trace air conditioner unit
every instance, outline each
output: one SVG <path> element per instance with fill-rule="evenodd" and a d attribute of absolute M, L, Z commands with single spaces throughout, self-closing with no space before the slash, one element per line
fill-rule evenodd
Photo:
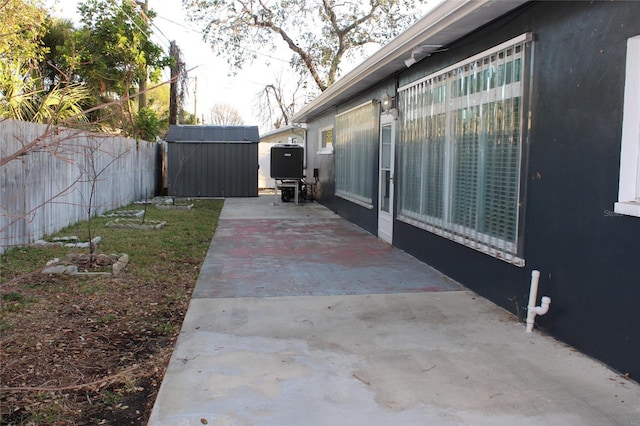
<path fill-rule="evenodd" d="M 271 149 L 271 155 L 270 168 L 271 178 L 278 179 L 303 179 L 303 161 L 304 149 L 302 146 L 295 144 L 276 144 Z"/>

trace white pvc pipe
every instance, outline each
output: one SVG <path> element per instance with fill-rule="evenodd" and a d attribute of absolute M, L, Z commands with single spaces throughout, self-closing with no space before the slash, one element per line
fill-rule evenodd
<path fill-rule="evenodd" d="M 543 315 L 547 313 L 549 309 L 551 301 L 551 298 L 547 296 L 543 296 L 541 300 L 541 306 L 539 306 L 535 307 L 536 316 L 537 315 Z"/>
<path fill-rule="evenodd" d="M 535 303 L 537 299 L 538 285 L 539 283 L 540 271 L 537 270 L 533 270 L 531 275 L 530 294 L 529 293 L 528 307 L 531 308 L 535 307 Z"/>
<path fill-rule="evenodd" d="M 530 291 L 528 304 L 526 326 L 526 332 L 532 332 L 534 327 L 536 315 L 543 315 L 547 313 L 549 309 L 551 301 L 551 298 L 547 296 L 542 297 L 541 306 L 535 306 L 537 296 L 540 273 L 538 270 L 533 270 L 531 280 Z"/>

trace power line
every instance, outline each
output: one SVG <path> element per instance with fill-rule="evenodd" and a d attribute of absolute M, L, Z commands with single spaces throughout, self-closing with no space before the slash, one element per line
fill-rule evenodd
<path fill-rule="evenodd" d="M 278 61 L 285 63 L 289 63 L 290 61 L 285 59 L 279 58 L 259 51 L 244 47 L 238 44 L 232 43 L 228 43 L 237 48 L 241 49 L 259 56 L 266 57 Z M 194 29 L 183 24 L 164 17 L 158 15 L 156 17 L 164 20 L 185 29 L 198 35 L 205 36 L 204 32 Z"/>
<path fill-rule="evenodd" d="M 150 35 L 138 25 L 134 18 L 125 11 L 120 5 L 116 4 L 115 3 L 116 8 L 121 12 L 127 17 L 128 17 L 135 27 L 148 38 L 150 38 Z M 143 16 L 147 19 L 149 18 L 143 12 Z M 137 5 L 134 0 L 131 0 L 132 3 L 137 6 Z"/>
<path fill-rule="evenodd" d="M 152 21 L 151 20 L 151 25 L 165 38 L 168 44 L 164 45 L 168 48 L 170 47 L 171 40 L 167 37 L 157 25 Z"/>
<path fill-rule="evenodd" d="M 285 63 L 289 63 L 290 61 L 267 54 L 263 52 L 244 47 L 238 44 L 229 43 L 233 46 L 237 48 L 243 49 L 248 52 L 256 55 L 268 58 Z M 201 36 L 205 36 L 204 32 L 195 29 L 184 24 L 162 16 L 157 14 L 155 17 L 166 21 L 172 24 L 185 29 Z M 148 17 L 144 11 L 142 11 L 142 15 L 150 22 L 152 27 L 155 28 L 166 41 L 167 43 L 163 43 L 165 47 L 169 48 L 171 41 L 158 26 L 153 20 Z M 131 16 L 118 5 L 115 6 L 130 19 L 133 24 L 148 38 L 151 36 L 140 27 Z M 136 0 L 130 0 L 131 3 L 137 6 Z"/>
<path fill-rule="evenodd" d="M 155 28 L 166 40 L 166 44 L 160 37 L 159 40 L 168 50 L 171 41 L 153 21 L 147 14 L 143 7 L 140 14 L 146 19 L 154 29 Z M 133 18 L 129 15 L 119 6 L 117 6 L 121 12 L 125 14 L 144 35 L 149 39 L 151 36 L 139 27 Z M 134 0 L 130 0 L 130 3 L 137 7 L 138 3 Z"/>
<path fill-rule="evenodd" d="M 164 20 L 175 25 L 183 28 L 189 31 L 193 32 L 197 34 L 204 35 L 203 33 L 199 31 L 187 26 L 184 24 L 159 15 L 156 16 L 156 17 Z"/>

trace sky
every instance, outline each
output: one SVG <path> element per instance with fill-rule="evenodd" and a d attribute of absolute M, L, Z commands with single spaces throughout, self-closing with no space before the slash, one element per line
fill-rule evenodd
<path fill-rule="evenodd" d="M 237 109 L 247 125 L 259 125 L 261 134 L 272 129 L 260 123 L 256 111 L 257 95 L 266 85 L 274 82 L 275 76 L 282 75 L 285 81 L 289 66 L 290 51 L 285 47 L 273 53 L 259 55 L 257 60 L 235 75 L 230 75 L 230 67 L 225 58 L 215 56 L 208 44 L 204 42 L 198 27 L 194 24 L 188 22 L 180 0 L 148 0 L 148 6 L 158 14 L 154 19 L 154 41 L 168 52 L 170 41 L 175 40 L 182 53 L 187 69 L 194 69 L 190 73 L 189 91 L 185 106 L 186 110 L 197 115 L 206 124 L 211 109 L 215 104 L 226 103 Z M 70 19 L 78 23 L 77 4 L 82 0 L 45 0 L 45 4 L 51 9 L 54 15 Z M 343 75 L 358 63 L 343 63 Z M 427 5 L 425 11 L 440 2 L 434 1 Z M 163 75 L 163 80 L 169 80 L 168 68 Z M 297 77 L 293 76 L 290 80 L 294 81 Z"/>
<path fill-rule="evenodd" d="M 255 106 L 257 93 L 266 85 L 273 82 L 273 75 L 283 68 L 288 67 L 289 52 L 285 51 L 261 57 L 249 67 L 234 76 L 229 75 L 231 69 L 224 58 L 215 56 L 208 44 L 204 42 L 198 28 L 194 24 L 187 22 L 186 14 L 182 9 L 180 0 L 149 0 L 149 8 L 155 11 L 157 15 L 154 19 L 154 41 L 168 51 L 170 41 L 175 40 L 183 55 L 187 69 L 193 69 L 190 73 L 189 92 L 185 107 L 187 111 L 194 112 L 194 106 L 199 119 L 204 115 L 205 123 L 212 107 L 219 103 L 228 103 L 239 111 L 245 123 L 249 125 L 260 125 Z M 77 10 L 78 0 L 50 0 L 45 2 L 52 11 L 53 15 L 79 21 Z M 168 68 L 163 75 L 163 80 L 169 80 Z M 261 126 L 261 133 L 271 129 Z"/>

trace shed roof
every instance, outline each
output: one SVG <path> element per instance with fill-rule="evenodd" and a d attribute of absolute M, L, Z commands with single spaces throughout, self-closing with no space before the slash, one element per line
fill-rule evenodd
<path fill-rule="evenodd" d="M 530 0 L 447 0 L 441 2 L 426 15 L 323 92 L 294 115 L 293 121 L 298 123 L 305 122 L 346 101 L 356 95 L 406 68 L 405 61 L 412 56 L 412 52 L 416 51 L 419 56 L 415 59 L 420 60 L 441 49 L 527 2 Z"/>
<path fill-rule="evenodd" d="M 171 125 L 165 139 L 168 142 L 214 142 L 237 143 L 258 143 L 260 139 L 257 126 L 217 126 L 195 125 Z"/>

